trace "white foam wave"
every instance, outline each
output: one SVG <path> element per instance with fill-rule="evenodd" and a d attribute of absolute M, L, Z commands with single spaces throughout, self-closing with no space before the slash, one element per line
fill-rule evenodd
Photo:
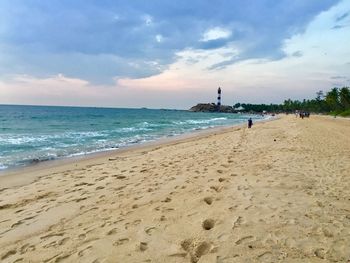
<path fill-rule="evenodd" d="M 130 128 L 122 128 L 118 130 L 121 132 L 125 132 L 123 133 L 131 132 L 135 132 L 148 131 L 152 131 L 152 129 L 146 128 L 128 127 Z"/>
<path fill-rule="evenodd" d="M 25 137 L 12 137 L 8 138 L 4 137 L 0 138 L 0 143 L 2 144 L 6 144 L 19 145 L 27 143 L 32 143 L 40 141 L 44 141 L 45 140 L 44 138 L 36 137 L 29 137 L 23 136 Z"/>
<path fill-rule="evenodd" d="M 73 138 L 79 139 L 87 137 L 94 137 L 103 136 L 107 135 L 103 132 L 65 132 L 67 133 L 44 135 L 38 135 L 34 137 L 26 134 L 20 135 L 6 136 L 0 137 L 0 144 L 4 144 L 21 145 L 31 143 L 37 143 L 46 142 L 52 140 L 62 139 Z"/>
<path fill-rule="evenodd" d="M 217 117 L 219 118 L 214 118 L 210 119 L 210 121 L 214 121 L 223 120 L 227 120 L 227 118 L 225 117 Z"/>
<path fill-rule="evenodd" d="M 195 124 L 208 124 L 213 122 L 224 121 L 228 119 L 225 117 L 219 117 L 217 118 L 206 119 L 200 120 L 194 120 L 178 121 L 174 121 L 173 123 L 178 125 Z"/>

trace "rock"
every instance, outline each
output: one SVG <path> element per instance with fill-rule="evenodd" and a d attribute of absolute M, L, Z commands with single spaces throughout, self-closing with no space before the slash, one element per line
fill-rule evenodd
<path fill-rule="evenodd" d="M 234 113 L 235 111 L 233 108 L 233 107 L 225 105 L 221 105 L 219 111 L 217 105 L 214 103 L 200 103 L 190 108 L 189 111 L 196 112 L 216 112 L 218 111 L 226 113 Z"/>

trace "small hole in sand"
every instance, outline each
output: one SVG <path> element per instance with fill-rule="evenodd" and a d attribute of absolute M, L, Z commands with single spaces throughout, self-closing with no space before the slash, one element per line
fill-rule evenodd
<path fill-rule="evenodd" d="M 211 197 L 205 197 L 204 200 L 208 205 L 211 205 L 213 201 L 213 198 Z"/>
<path fill-rule="evenodd" d="M 215 223 L 216 222 L 212 219 L 206 219 L 202 224 L 203 229 L 208 230 L 212 229 L 214 227 Z"/>

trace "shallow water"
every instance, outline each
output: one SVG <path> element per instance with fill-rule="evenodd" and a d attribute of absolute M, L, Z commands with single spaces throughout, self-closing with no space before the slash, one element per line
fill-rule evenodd
<path fill-rule="evenodd" d="M 133 109 L 106 108 L 69 107 L 33 106 L 0 105 L 0 169 L 23 166 L 42 161 L 74 156 L 120 148 L 135 144 L 151 141 L 161 138 L 192 132 L 198 130 L 214 127 L 231 125 L 243 123 L 250 117 L 256 120 L 263 118 L 259 116 L 236 114 L 214 113 L 197 113 L 185 111 L 175 110 Z"/>

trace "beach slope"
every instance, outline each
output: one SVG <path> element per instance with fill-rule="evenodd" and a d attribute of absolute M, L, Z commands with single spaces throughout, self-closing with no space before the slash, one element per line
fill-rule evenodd
<path fill-rule="evenodd" d="M 218 262 L 349 262 L 350 253 L 350 121 L 316 116 L 303 120 L 292 116 L 285 116 L 276 121 L 255 124 L 251 130 L 245 127 L 235 128 L 161 145 L 144 147 L 47 169 L 33 170 L 12 175 L 16 183 L 12 183 L 8 177 L 0 178 L 0 262 Z"/>

